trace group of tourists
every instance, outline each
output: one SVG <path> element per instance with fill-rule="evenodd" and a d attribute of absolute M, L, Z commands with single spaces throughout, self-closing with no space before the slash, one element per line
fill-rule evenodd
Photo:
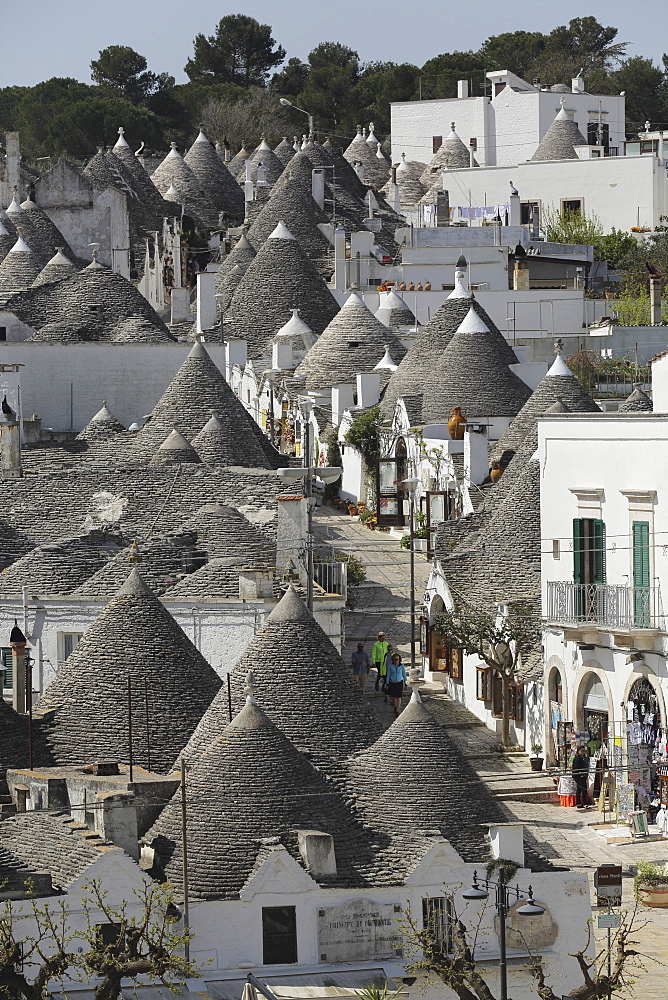
<path fill-rule="evenodd" d="M 362 691 L 365 691 L 368 675 L 372 669 L 376 671 L 375 690 L 383 693 L 385 703 L 389 700 L 393 706 L 395 717 L 401 712 L 401 701 L 403 692 L 408 680 L 405 667 L 401 656 L 387 640 L 384 632 L 379 632 L 370 656 L 365 650 L 363 641 L 358 642 L 356 651 L 352 655 L 351 661 L 353 678 L 359 685 Z"/>

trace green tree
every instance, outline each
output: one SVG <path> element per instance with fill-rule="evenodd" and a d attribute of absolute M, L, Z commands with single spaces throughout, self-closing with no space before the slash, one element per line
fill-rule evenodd
<path fill-rule="evenodd" d="M 95 94 L 73 104 L 56 116 L 52 121 L 49 136 L 49 147 L 52 154 L 66 153 L 71 156 L 82 158 L 92 156 L 99 146 L 113 146 L 118 136 L 118 126 L 121 121 L 129 135 L 138 137 L 154 148 L 162 146 L 163 138 L 159 120 L 148 110 L 130 103 L 122 98 L 106 92 Z"/>
<path fill-rule="evenodd" d="M 615 268 L 624 267 L 635 258 L 637 251 L 637 241 L 627 233 L 613 227 L 609 233 L 599 237 L 594 245 L 597 259 L 606 260 L 609 266 Z"/>
<path fill-rule="evenodd" d="M 52 78 L 29 89 L 19 102 L 17 111 L 15 128 L 21 132 L 21 143 L 24 156 L 31 158 L 43 155 L 51 155 L 56 151 L 54 147 L 54 121 L 63 112 L 77 102 L 85 99 L 95 88 L 71 78 Z"/>
<path fill-rule="evenodd" d="M 628 43 L 614 42 L 618 32 L 613 26 L 604 27 L 592 15 L 582 18 L 573 18 L 567 26 L 561 26 L 554 28 L 548 37 L 548 50 L 554 53 L 562 53 L 580 65 L 585 72 L 597 67 L 608 71 L 623 60 Z"/>
<path fill-rule="evenodd" d="M 31 88 L 27 87 L 9 86 L 11 87 L 0 88 L 0 131 L 12 131 L 18 129 L 19 113 L 21 102 L 29 92 Z"/>
<path fill-rule="evenodd" d="M 469 80 L 471 96 L 481 96 L 484 92 L 483 87 L 489 86 L 484 74 L 488 68 L 483 57 L 479 53 L 456 51 L 452 53 L 444 53 L 428 60 L 423 66 L 420 73 L 422 99 L 447 98 L 457 97 L 457 80 L 464 79 Z"/>
<path fill-rule="evenodd" d="M 497 608 L 478 610 L 462 606 L 442 612 L 436 619 L 435 628 L 450 646 L 461 649 L 468 654 L 477 656 L 500 676 L 502 685 L 502 731 L 501 740 L 504 747 L 510 746 L 510 687 L 516 676 L 521 662 L 540 645 L 540 618 L 532 606 L 524 601 L 508 604 L 505 616 L 501 616 Z"/>
<path fill-rule="evenodd" d="M 319 127 L 329 133 L 332 125 L 346 132 L 350 132 L 359 118 L 355 95 L 361 69 L 357 52 L 340 43 L 326 42 L 317 46 L 309 54 L 308 59 L 310 70 L 307 80 L 297 103 L 315 115 Z"/>
<path fill-rule="evenodd" d="M 199 33 L 194 40 L 194 56 L 186 63 L 185 70 L 191 81 L 205 82 L 210 81 L 236 84 L 244 87 L 264 85 L 269 71 L 282 62 L 286 54 L 284 49 L 277 45 L 271 34 L 271 26 L 261 24 L 253 18 L 243 14 L 234 14 L 221 18 L 213 35 L 208 37 Z"/>
<path fill-rule="evenodd" d="M 201 111 L 200 118 L 209 137 L 221 141 L 225 136 L 234 150 L 244 145 L 252 149 L 258 145 L 263 135 L 271 142 L 275 142 L 283 135 L 289 135 L 292 127 L 292 120 L 289 109 L 284 108 L 279 104 L 277 95 L 273 91 L 260 88 L 241 89 L 229 86 L 229 90 L 237 93 L 221 96 L 213 96 L 205 102 Z"/>
<path fill-rule="evenodd" d="M 575 211 L 562 211 L 552 206 L 545 206 L 542 215 L 542 222 L 546 232 L 547 238 L 550 242 L 572 244 L 597 245 L 603 235 L 603 228 L 600 220 L 593 212 L 586 216 L 583 212 Z"/>
<path fill-rule="evenodd" d="M 359 109 L 364 109 L 362 114 L 363 120 L 373 120 L 377 127 L 377 131 L 382 135 L 388 135 L 390 130 L 390 103 L 415 100 L 419 95 L 419 86 L 420 68 L 412 64 L 375 63 L 365 66 L 357 86 L 357 101 Z"/>
<path fill-rule="evenodd" d="M 665 122 L 668 111 L 668 89 L 666 83 L 666 74 L 649 59 L 637 56 L 626 60 L 612 76 L 617 92 L 625 91 L 626 116 L 627 126 L 635 131 L 644 130 L 646 120 L 654 127 Z"/>
<path fill-rule="evenodd" d="M 128 46 L 112 45 L 100 51 L 98 59 L 91 61 L 91 77 L 97 85 L 109 87 L 129 101 L 142 104 L 151 95 L 157 91 L 164 91 L 172 88 L 176 82 L 173 77 L 165 73 L 158 75 L 148 70 L 146 58 Z"/>
<path fill-rule="evenodd" d="M 297 57 L 291 57 L 280 72 L 273 75 L 270 83 L 271 90 L 280 96 L 291 97 L 297 97 L 303 89 L 309 76 L 310 68 L 308 64 L 304 63 Z"/>
<path fill-rule="evenodd" d="M 520 30 L 489 37 L 480 48 L 479 53 L 486 66 L 487 70 L 507 70 L 517 75 L 523 79 L 527 79 L 534 65 L 545 51 L 548 43 L 547 36 L 539 32 L 529 32 Z"/>

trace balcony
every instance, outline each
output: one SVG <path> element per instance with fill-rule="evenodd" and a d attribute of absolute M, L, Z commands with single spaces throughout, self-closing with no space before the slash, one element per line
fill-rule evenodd
<path fill-rule="evenodd" d="M 579 584 L 561 581 L 547 583 L 547 598 L 546 619 L 551 622 L 573 626 L 591 625 L 597 628 L 611 631 L 644 629 L 664 630 L 665 626 L 659 587 L 636 588 L 623 585 L 595 584 Z"/>

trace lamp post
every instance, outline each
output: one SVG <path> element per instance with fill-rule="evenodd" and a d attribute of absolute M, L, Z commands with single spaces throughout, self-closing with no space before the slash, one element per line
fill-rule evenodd
<path fill-rule="evenodd" d="M 462 893 L 463 898 L 470 901 L 484 900 L 488 898 L 490 886 L 495 888 L 495 907 L 499 917 L 500 969 L 500 1000 L 508 1000 L 507 989 L 506 926 L 506 918 L 511 905 L 509 897 L 514 896 L 518 900 L 526 897 L 527 901 L 524 905 L 518 908 L 517 912 L 523 916 L 539 916 L 545 912 L 544 908 L 534 901 L 532 886 L 530 885 L 527 892 L 520 890 L 518 886 L 512 887 L 507 885 L 503 865 L 499 870 L 499 876 L 498 881 L 487 879 L 482 880 L 482 885 L 478 882 L 477 871 L 474 871 L 472 887 Z"/>
<path fill-rule="evenodd" d="M 284 107 L 290 107 L 307 115 L 309 124 L 309 133 L 314 135 L 314 116 L 303 109 L 295 105 L 289 100 L 286 98 L 280 98 L 279 103 Z"/>
<path fill-rule="evenodd" d="M 289 485 L 304 479 L 307 516 L 307 536 L 306 540 L 307 556 L 307 606 L 311 612 L 313 608 L 313 542 L 312 533 L 313 513 L 316 501 L 313 495 L 313 483 L 317 477 L 326 483 L 336 481 L 342 474 L 343 470 L 338 467 L 318 467 L 311 464 L 311 445 L 310 418 L 314 405 L 313 400 L 308 397 L 300 397 L 299 404 L 302 416 L 302 467 L 279 468 L 276 473 L 284 484 Z"/>
<path fill-rule="evenodd" d="M 275 446 L 275 436 L 274 421 L 275 417 L 274 408 L 274 394 L 273 390 L 275 377 L 281 370 L 272 368 L 264 371 L 263 374 L 266 377 L 269 389 L 269 412 L 270 430 L 269 437 L 271 444 Z"/>
<path fill-rule="evenodd" d="M 415 669 L 416 624 L 415 605 L 415 559 L 414 536 L 414 524 L 415 502 L 419 480 L 415 478 L 403 479 L 403 483 L 409 495 L 409 539 L 410 561 L 410 610 L 411 632 L 411 670 Z"/>

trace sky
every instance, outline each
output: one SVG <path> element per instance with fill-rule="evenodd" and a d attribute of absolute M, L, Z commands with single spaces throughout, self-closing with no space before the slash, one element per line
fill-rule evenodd
<path fill-rule="evenodd" d="M 272 26 L 274 38 L 292 55 L 305 60 L 309 51 L 321 41 L 339 41 L 355 49 L 363 61 L 379 60 L 422 64 L 428 59 L 445 51 L 477 49 L 487 36 L 517 30 L 547 31 L 576 17 L 594 15 L 602 24 L 618 27 L 617 40 L 629 42 L 628 54 L 649 57 L 660 63 L 666 20 L 666 0 L 645 0 L 640 9 L 626 0 L 596 0 L 584 8 L 581 1 L 563 0 L 558 6 L 541 0 L 478 0 L 466 3 L 461 0 L 431 0 L 415 5 L 402 0 L 377 0 L 363 4 L 341 0 L 250 0 L 227 2 L 200 0 L 191 4 L 177 0 L 31 0 L 28 16 L 20 16 L 14 33 L 21 41 L 14 46 L 6 32 L 0 63 L 0 86 L 32 85 L 54 76 L 71 77 L 90 83 L 90 62 L 102 48 L 114 44 L 128 45 L 147 57 L 150 70 L 174 74 L 178 83 L 188 81 L 182 69 L 192 53 L 192 42 L 197 33 L 211 34 L 221 16 L 242 12 Z"/>

